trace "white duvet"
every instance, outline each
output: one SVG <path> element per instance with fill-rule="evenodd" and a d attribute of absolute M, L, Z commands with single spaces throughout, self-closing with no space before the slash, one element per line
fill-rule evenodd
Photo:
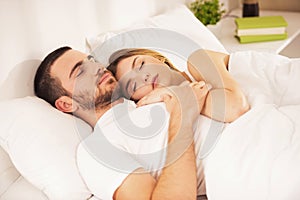
<path fill-rule="evenodd" d="M 214 200 L 234 199 L 241 200 L 258 200 L 262 199 L 279 200 L 300 200 L 300 88 L 300 59 L 290 59 L 277 55 L 266 53 L 245 52 L 233 53 L 229 63 L 229 71 L 241 85 L 248 98 L 251 105 L 251 110 L 226 127 L 213 151 L 204 159 L 207 194 L 208 198 Z"/>

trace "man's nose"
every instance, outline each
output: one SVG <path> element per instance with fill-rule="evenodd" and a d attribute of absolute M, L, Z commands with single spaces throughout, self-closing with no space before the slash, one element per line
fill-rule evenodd
<path fill-rule="evenodd" d="M 98 76 L 102 74 L 106 71 L 108 70 L 104 67 L 102 66 L 101 65 L 97 71 L 96 76 Z"/>

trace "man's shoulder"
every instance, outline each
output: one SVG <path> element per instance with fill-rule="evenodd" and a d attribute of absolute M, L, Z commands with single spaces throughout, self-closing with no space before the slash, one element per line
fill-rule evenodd
<path fill-rule="evenodd" d="M 124 101 L 114 106 L 109 110 L 100 118 L 99 117 L 98 123 L 103 123 L 101 122 L 114 119 L 118 119 L 129 116 L 133 119 L 142 119 L 149 116 L 156 116 L 161 118 L 166 117 L 169 115 L 165 105 L 163 102 L 155 103 L 138 107 L 136 106 L 135 102 L 130 100 L 124 99 Z"/>
<path fill-rule="evenodd" d="M 168 126 L 169 120 L 169 114 L 164 103 L 156 103 L 143 106 L 137 108 L 133 101 L 128 100 L 124 100 L 123 102 L 118 104 L 114 106 L 101 117 L 98 121 L 95 129 L 100 128 L 103 130 L 122 129 L 126 129 L 129 127 L 140 127 L 159 126 L 161 127 Z"/>

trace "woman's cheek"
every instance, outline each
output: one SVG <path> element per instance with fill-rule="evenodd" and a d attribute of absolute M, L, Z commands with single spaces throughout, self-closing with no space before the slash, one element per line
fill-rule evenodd
<path fill-rule="evenodd" d="M 152 85 L 146 85 L 138 89 L 133 93 L 132 98 L 133 99 L 138 100 L 145 96 L 151 92 L 153 90 Z"/>

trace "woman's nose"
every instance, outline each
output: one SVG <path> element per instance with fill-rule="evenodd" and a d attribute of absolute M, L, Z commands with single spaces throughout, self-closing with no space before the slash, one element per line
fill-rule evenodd
<path fill-rule="evenodd" d="M 141 74 L 143 75 L 139 74 L 141 75 L 135 77 L 134 79 L 136 83 L 136 87 L 139 88 L 149 84 L 150 82 L 150 74 Z"/>
<path fill-rule="evenodd" d="M 135 69 L 133 74 L 135 74 L 132 76 L 135 76 L 135 79 L 140 79 L 138 80 L 144 83 L 147 83 L 149 81 L 150 75 L 149 73 L 145 72 L 143 72 L 139 69 Z"/>
<path fill-rule="evenodd" d="M 146 84 L 149 80 L 150 75 L 149 74 L 145 74 L 144 77 L 144 81 Z"/>

